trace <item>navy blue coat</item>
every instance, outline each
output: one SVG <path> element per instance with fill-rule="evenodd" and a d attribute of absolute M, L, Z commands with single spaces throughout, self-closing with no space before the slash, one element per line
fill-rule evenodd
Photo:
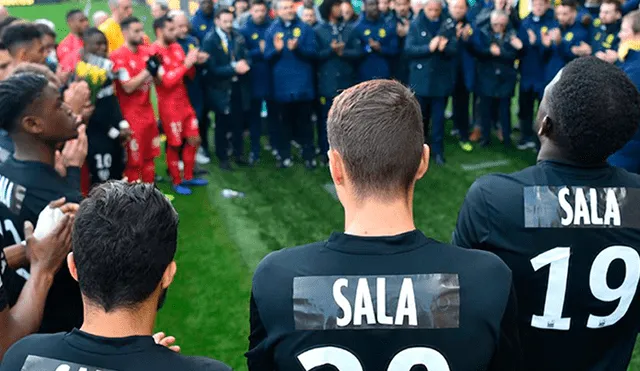
<path fill-rule="evenodd" d="M 523 48 L 520 52 L 520 62 L 519 66 L 520 72 L 520 89 L 524 91 L 533 91 L 541 95 L 546 85 L 545 74 L 545 49 L 542 40 L 541 34 L 553 28 L 557 28 L 558 25 L 554 18 L 554 12 L 551 10 L 541 17 L 536 17 L 531 13 L 522 21 L 518 36 L 523 43 Z M 531 44 L 528 35 L 528 30 L 534 31 L 536 38 L 535 43 Z"/>
<path fill-rule="evenodd" d="M 244 111 L 249 110 L 250 106 L 250 88 L 248 82 L 247 76 L 236 76 L 235 69 L 231 66 L 232 61 L 246 60 L 251 65 L 251 60 L 248 55 L 244 38 L 238 31 L 232 30 L 231 35 L 233 45 L 229 46 L 226 51 L 223 45 L 222 41 L 215 29 L 208 33 L 203 42 L 202 50 L 210 54 L 210 57 L 207 63 L 206 86 L 206 92 L 209 105 L 217 112 L 228 112 L 231 108 L 231 98 L 233 82 L 234 78 L 239 79 L 240 88 L 242 92 L 242 105 Z"/>
<path fill-rule="evenodd" d="M 265 40 L 265 36 L 268 29 L 272 23 L 267 19 L 262 25 L 256 25 L 250 17 L 246 24 L 240 31 L 244 37 L 248 53 L 252 61 L 251 70 L 249 74 L 251 82 L 251 91 L 253 99 L 260 100 L 270 98 L 270 93 L 272 88 L 271 73 L 269 64 L 265 58 L 263 53 L 260 49 L 260 41 Z M 265 46 L 266 49 L 266 41 Z"/>
<path fill-rule="evenodd" d="M 456 71 L 455 73 L 456 83 L 461 79 L 467 91 L 473 92 L 475 88 L 476 63 L 476 59 L 473 53 L 473 49 L 471 37 L 465 41 L 462 37 L 458 39 L 458 45 L 456 55 L 454 60 Z M 459 22 L 463 25 L 469 24 L 471 23 L 467 20 Z M 472 27 L 471 32 L 471 36 L 475 31 Z"/>
<path fill-rule="evenodd" d="M 335 27 L 331 24 L 328 22 L 315 26 L 316 38 L 318 47 L 317 58 L 318 95 L 327 98 L 332 98 L 338 95 L 340 91 L 348 88 L 355 84 L 356 80 L 355 71 L 355 66 L 358 59 L 362 56 L 363 52 L 359 39 L 354 35 L 352 26 L 346 25 L 340 25 Z M 331 48 L 331 41 L 345 42 L 345 48 L 342 56 L 338 56 Z"/>
<path fill-rule="evenodd" d="M 387 22 L 381 17 L 375 22 L 367 20 L 364 14 L 357 23 L 354 30 L 355 34 L 360 40 L 364 54 L 357 71 L 358 81 L 365 81 L 380 78 L 389 78 L 391 75 L 391 59 L 399 53 L 398 44 L 398 38 L 396 33 L 395 26 Z M 373 51 L 369 46 L 368 42 L 369 38 L 382 44 L 380 52 Z"/>
<path fill-rule="evenodd" d="M 200 66 L 196 66 L 196 74 L 193 80 L 185 76 L 184 82 L 186 86 L 189 98 L 197 117 L 200 117 L 204 107 L 204 92 L 202 83 L 203 75 L 202 77 L 203 70 Z M 191 49 L 200 45 L 197 39 L 193 36 L 187 35 L 187 37 L 183 39 L 178 39 L 177 41 L 182 48 L 186 55 L 189 51 Z"/>
<path fill-rule="evenodd" d="M 398 36 L 398 46 L 399 54 L 392 58 L 391 61 L 392 77 L 406 85 L 409 83 L 409 60 L 404 52 L 403 53 L 406 43 L 407 36 L 403 37 Z M 402 18 L 393 10 L 388 22 L 392 25 L 396 26 L 402 22 Z M 410 22 L 414 20 L 416 17 L 411 11 L 406 21 Z"/>
<path fill-rule="evenodd" d="M 422 12 L 411 24 L 405 47 L 405 54 L 410 60 L 409 85 L 419 97 L 448 97 L 453 91 L 456 74 L 456 67 L 455 60 L 457 53 L 458 43 L 455 33 L 455 22 L 450 18 L 443 15 L 435 25 L 437 29 L 435 35 L 429 25 L 429 21 Z M 440 35 L 448 38 L 449 42 L 442 52 L 437 49 L 432 53 L 429 48 L 429 44 L 433 38 Z"/>
<path fill-rule="evenodd" d="M 640 0 L 628 0 L 623 3 L 622 8 L 622 14 L 623 16 L 631 12 L 631 11 L 638 10 L 638 9 L 640 5 Z"/>
<path fill-rule="evenodd" d="M 480 96 L 498 98 L 505 98 L 513 96 L 517 78 L 517 73 L 514 63 L 517 57 L 517 52 L 510 44 L 510 37 L 509 33 L 500 39 L 481 31 L 473 33 L 471 40 L 474 51 L 477 57 L 477 69 L 475 89 L 476 94 Z M 490 52 L 490 46 L 493 42 L 500 47 L 500 56 L 493 56 Z"/>
<path fill-rule="evenodd" d="M 621 21 L 615 22 L 617 23 L 607 25 L 603 24 L 599 18 L 595 18 L 593 22 L 591 30 L 590 43 L 594 54 L 599 51 L 613 50 L 618 51 L 619 41 L 618 34 L 620 31 L 621 25 Z"/>
<path fill-rule="evenodd" d="M 205 16 L 200 9 L 198 10 L 191 19 L 192 30 L 191 31 L 192 35 L 198 39 L 202 44 L 202 42 L 209 31 L 214 28 L 214 15 L 209 16 Z"/>
<path fill-rule="evenodd" d="M 553 41 L 549 47 L 545 47 L 545 59 L 546 63 L 545 76 L 545 86 L 549 83 L 564 66 L 574 59 L 579 57 L 571 52 L 571 47 L 577 46 L 582 42 L 589 42 L 589 36 L 586 28 L 576 21 L 572 26 L 565 28 L 561 28 L 562 41 L 556 45 Z"/>
<path fill-rule="evenodd" d="M 273 100 L 284 103 L 303 101 L 310 101 L 315 99 L 314 78 L 314 60 L 316 56 L 316 40 L 314 30 L 297 18 L 287 26 L 281 19 L 274 21 L 267 31 L 265 37 L 266 44 L 265 51 L 265 60 L 270 61 L 273 85 Z M 273 39 L 277 34 L 284 39 L 284 48 L 279 53 L 275 50 Z M 287 48 L 287 40 L 298 38 L 298 47 L 292 51 Z"/>
<path fill-rule="evenodd" d="M 640 173 L 640 128 L 631 140 L 621 149 L 610 157 L 608 161 L 612 165 L 622 167 L 629 171 Z M 636 86 L 640 90 L 640 49 L 630 49 L 624 60 L 620 65 L 621 69 L 626 73 Z"/>

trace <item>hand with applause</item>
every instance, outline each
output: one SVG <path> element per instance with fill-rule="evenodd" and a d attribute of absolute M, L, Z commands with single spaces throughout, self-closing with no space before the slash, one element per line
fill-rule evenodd
<path fill-rule="evenodd" d="M 519 38 L 514 35 L 513 35 L 510 40 L 510 45 L 515 49 L 519 51 L 520 50 L 523 48 L 523 43 Z"/>
<path fill-rule="evenodd" d="M 159 68 L 160 70 L 161 62 L 160 57 L 157 55 L 154 55 L 150 56 L 146 63 L 146 67 L 147 71 L 152 75 L 150 76 L 156 77 L 158 74 Z"/>
<path fill-rule="evenodd" d="M 438 50 L 441 52 L 443 52 L 447 45 L 449 41 L 447 38 L 441 36 L 440 41 L 438 44 Z"/>
<path fill-rule="evenodd" d="M 284 46 L 284 40 L 282 36 L 277 35 L 275 36 L 274 37 L 273 42 L 275 50 L 279 52 L 283 50 Z"/>
<path fill-rule="evenodd" d="M 536 35 L 534 31 L 530 29 L 527 29 L 528 39 L 529 37 L 529 42 L 532 46 L 537 40 L 537 39 Z"/>
<path fill-rule="evenodd" d="M 71 248 L 71 234 L 74 218 L 74 214 L 65 214 L 57 224 L 53 231 L 40 240 L 34 237 L 34 227 L 29 221 L 25 222 L 24 231 L 27 257 L 31 264 L 31 274 L 44 274 L 52 277 L 60 268 Z"/>
<path fill-rule="evenodd" d="M 490 46 L 490 53 L 494 56 L 499 56 L 501 55 L 501 51 L 499 46 L 497 44 L 493 43 Z"/>
<path fill-rule="evenodd" d="M 430 52 L 434 52 L 438 47 L 440 43 L 440 36 L 437 36 L 432 38 L 429 44 L 429 48 Z"/>
<path fill-rule="evenodd" d="M 287 40 L 287 48 L 292 51 L 296 49 L 298 46 L 298 39 L 296 38 L 291 39 Z"/>

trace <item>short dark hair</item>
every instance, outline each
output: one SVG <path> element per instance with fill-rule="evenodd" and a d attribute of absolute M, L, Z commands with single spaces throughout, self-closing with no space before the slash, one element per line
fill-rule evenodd
<path fill-rule="evenodd" d="M 16 49 L 26 44 L 31 44 L 34 40 L 38 40 L 42 37 L 42 33 L 37 25 L 30 23 L 17 23 L 9 26 L 5 29 L 2 35 L 2 41 L 6 45 L 9 52 L 13 54 Z"/>
<path fill-rule="evenodd" d="M 570 160 L 584 164 L 597 164 L 602 162 L 628 142 L 637 131 L 640 120 L 640 92 L 624 72 L 616 66 L 603 61 L 595 57 L 583 57 L 570 62 L 560 73 L 559 80 L 545 92 L 546 112 L 552 123 L 550 136 Z"/>
<path fill-rule="evenodd" d="M 220 18 L 222 14 L 232 14 L 230 15 L 234 16 L 234 14 L 229 7 L 222 7 L 218 9 L 215 14 L 215 19 L 219 19 Z"/>
<path fill-rule="evenodd" d="M 155 32 L 159 29 L 163 29 L 167 23 L 173 22 L 172 18 L 166 15 L 153 20 L 153 28 Z"/>
<path fill-rule="evenodd" d="M 560 4 L 562 6 L 566 6 L 571 8 L 575 10 L 577 10 L 578 4 L 576 0 L 562 0 Z"/>
<path fill-rule="evenodd" d="M 57 36 L 56 32 L 50 27 L 48 25 L 42 24 L 36 24 L 36 26 L 40 32 L 42 36 L 47 35 L 52 37 L 55 39 Z"/>
<path fill-rule="evenodd" d="M 19 20 L 19 18 L 11 16 L 9 16 L 4 19 L 5 20 L 0 21 L 0 38 L 2 38 L 3 32 L 4 30 L 14 22 L 18 20 Z"/>
<path fill-rule="evenodd" d="M 75 219 L 72 235 L 72 244 L 80 289 L 84 296 L 107 312 L 120 308 L 134 308 L 148 298 L 158 286 L 168 265 L 173 261 L 177 247 L 178 225 L 178 214 L 164 195 L 151 184 L 131 183 L 120 181 L 110 181 L 93 189 L 89 195 L 81 204 Z"/>
<path fill-rule="evenodd" d="M 601 6 L 603 4 L 613 4 L 615 7 L 616 11 L 622 13 L 622 2 L 619 0 L 602 0 Z"/>
<path fill-rule="evenodd" d="M 36 99 L 40 97 L 49 82 L 45 75 L 28 72 L 30 73 L 19 73 L 13 74 L 4 80 L 0 81 L 0 127 L 8 132 L 12 133 L 16 130 L 18 123 L 23 117 L 28 108 Z"/>
<path fill-rule="evenodd" d="M 331 9 L 336 5 L 340 5 L 343 1 L 344 0 L 324 0 L 320 5 L 318 9 L 319 13 L 323 20 L 328 21 L 331 13 Z"/>
<path fill-rule="evenodd" d="M 355 187 L 358 198 L 365 198 L 371 195 L 384 198 L 397 197 L 400 190 L 407 192 L 413 183 L 422 158 L 424 139 L 424 132 L 420 107 L 412 92 L 399 82 L 390 80 L 372 80 L 352 87 L 341 93 L 335 100 L 330 110 L 327 123 L 328 138 L 331 148 L 337 151 L 343 158 L 347 172 Z"/>
<path fill-rule="evenodd" d="M 79 14 L 84 14 L 82 10 L 78 9 L 73 9 L 69 11 L 68 11 L 66 15 L 66 20 L 69 21 L 70 21 L 71 18 Z"/>
<path fill-rule="evenodd" d="M 265 0 L 253 0 L 250 2 L 250 6 L 262 5 L 268 8 L 268 6 Z"/>
<path fill-rule="evenodd" d="M 83 34 L 83 40 L 85 41 L 96 35 L 101 35 L 106 38 L 106 37 L 102 31 L 95 27 L 89 27 Z"/>
<path fill-rule="evenodd" d="M 131 16 L 126 18 L 120 22 L 121 29 L 124 30 L 128 29 L 132 24 L 137 23 L 142 23 L 138 18 L 134 16 Z"/>

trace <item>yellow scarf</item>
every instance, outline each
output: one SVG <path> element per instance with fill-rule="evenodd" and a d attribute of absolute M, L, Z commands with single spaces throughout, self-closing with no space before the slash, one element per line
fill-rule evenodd
<path fill-rule="evenodd" d="M 619 57 L 620 61 L 624 61 L 626 58 L 630 50 L 639 51 L 640 51 L 640 40 L 629 40 L 631 41 L 622 42 L 619 47 L 618 52 Z"/>

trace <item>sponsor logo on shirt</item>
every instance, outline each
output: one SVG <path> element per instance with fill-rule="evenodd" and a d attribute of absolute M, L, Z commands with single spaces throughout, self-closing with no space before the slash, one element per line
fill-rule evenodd
<path fill-rule="evenodd" d="M 26 359 L 21 371 L 115 371 L 88 365 L 84 365 L 66 361 L 32 355 L 28 355 Z"/>
<path fill-rule="evenodd" d="M 412 329 L 459 328 L 460 286 L 457 274 L 419 274 L 413 275 L 358 276 L 325 276 L 295 277 L 293 284 L 293 310 L 296 330 L 387 329 L 401 328 Z"/>

